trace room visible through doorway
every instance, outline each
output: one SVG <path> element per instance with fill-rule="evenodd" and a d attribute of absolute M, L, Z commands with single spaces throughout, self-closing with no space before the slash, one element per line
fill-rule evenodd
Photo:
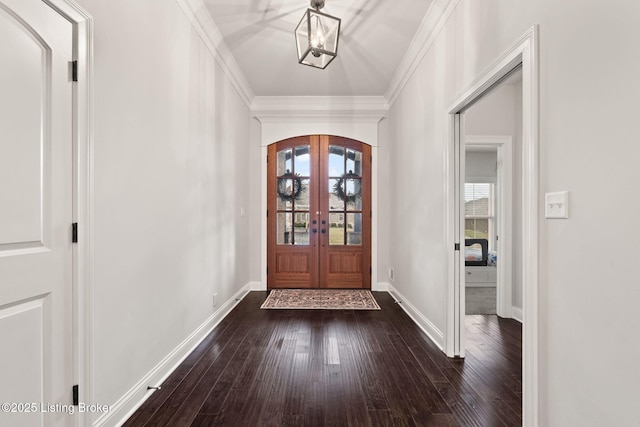
<path fill-rule="evenodd" d="M 496 314 L 502 317 L 522 320 L 523 294 L 519 271 L 522 267 L 522 251 L 518 249 L 522 240 L 522 219 L 518 206 L 522 203 L 521 192 L 513 190 L 521 186 L 522 176 L 521 162 L 514 160 L 522 156 L 522 72 L 519 66 L 510 75 L 464 111 L 462 143 L 464 148 L 461 152 L 464 156 L 464 182 L 462 188 L 463 196 L 461 218 L 464 223 L 464 273 L 461 278 L 465 285 L 464 300 L 466 314 Z"/>

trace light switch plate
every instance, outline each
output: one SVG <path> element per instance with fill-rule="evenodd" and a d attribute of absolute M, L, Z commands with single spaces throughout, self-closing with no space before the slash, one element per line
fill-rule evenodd
<path fill-rule="evenodd" d="M 564 191 L 560 192 L 553 192 L 545 194 L 545 218 L 554 218 L 565 219 L 569 218 L 568 203 L 568 191 Z"/>

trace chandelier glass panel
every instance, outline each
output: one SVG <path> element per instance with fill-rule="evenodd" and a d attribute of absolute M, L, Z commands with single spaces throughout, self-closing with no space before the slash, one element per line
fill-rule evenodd
<path fill-rule="evenodd" d="M 300 22 L 296 28 L 295 33 L 299 63 L 318 68 L 324 69 L 337 55 L 341 19 L 318 11 L 324 6 L 324 0 L 311 0 L 311 8 L 306 10 Z"/>

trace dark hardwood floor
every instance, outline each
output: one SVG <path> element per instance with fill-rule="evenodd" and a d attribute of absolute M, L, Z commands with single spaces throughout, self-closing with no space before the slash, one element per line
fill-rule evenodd
<path fill-rule="evenodd" d="M 521 355 L 521 325 L 516 321 L 481 315 L 467 317 L 467 351 L 465 360 L 447 358 L 422 332 L 387 293 L 374 292 L 382 311 L 259 310 L 268 292 L 251 292 L 215 329 L 125 424 L 125 426 L 505 426 L 520 426 L 522 422 Z"/>

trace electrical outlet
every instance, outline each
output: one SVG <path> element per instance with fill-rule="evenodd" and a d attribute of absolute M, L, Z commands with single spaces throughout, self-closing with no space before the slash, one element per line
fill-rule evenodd
<path fill-rule="evenodd" d="M 389 268 L 388 273 L 389 280 L 394 281 L 394 268 L 390 267 L 392 268 Z"/>
<path fill-rule="evenodd" d="M 216 308 L 217 306 L 217 293 L 214 293 L 213 296 L 213 308 Z"/>

